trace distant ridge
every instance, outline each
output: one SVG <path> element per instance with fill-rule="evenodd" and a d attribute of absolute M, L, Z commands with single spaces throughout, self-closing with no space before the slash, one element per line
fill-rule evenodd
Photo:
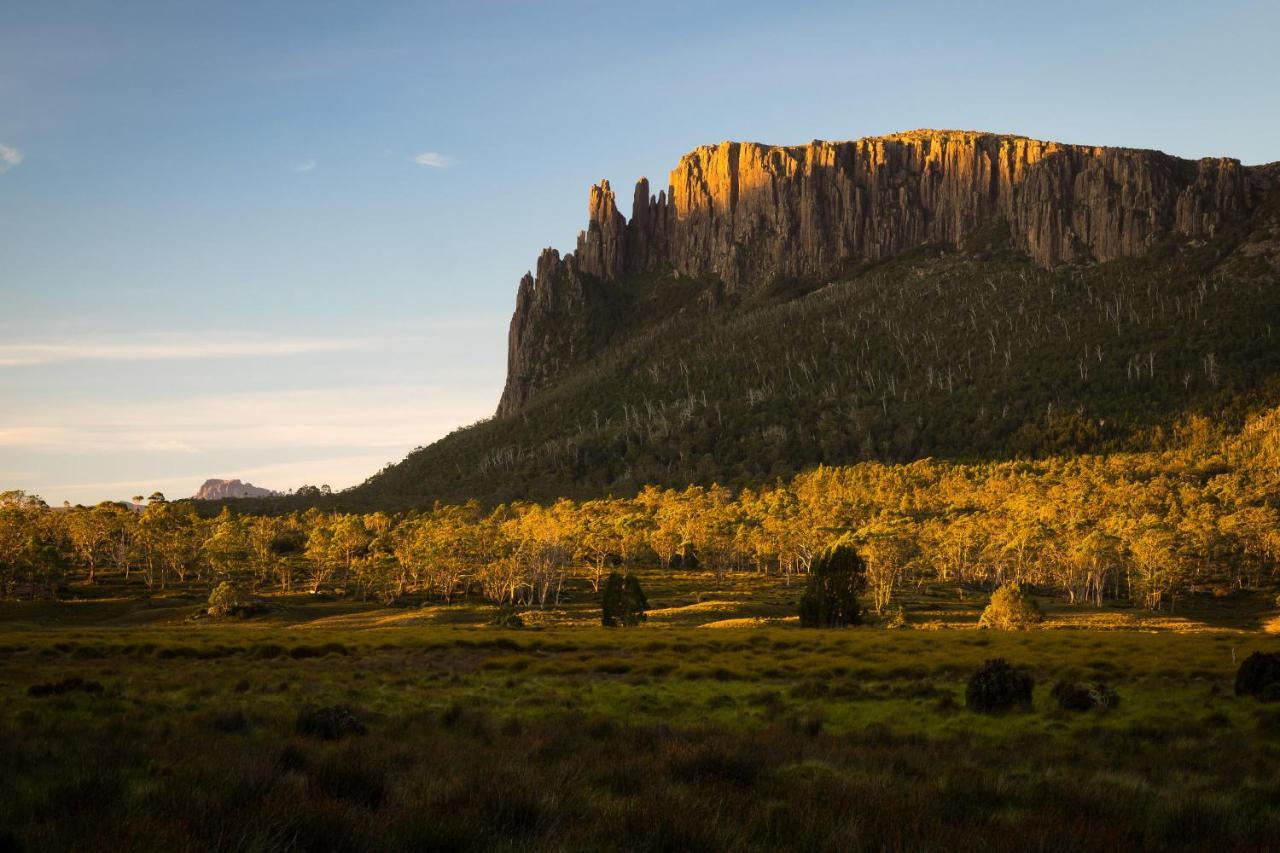
<path fill-rule="evenodd" d="M 250 498 L 261 498 L 278 496 L 278 492 L 243 482 L 239 479 L 216 479 L 212 478 L 206 480 L 193 497 L 194 500 L 216 500 Z"/>

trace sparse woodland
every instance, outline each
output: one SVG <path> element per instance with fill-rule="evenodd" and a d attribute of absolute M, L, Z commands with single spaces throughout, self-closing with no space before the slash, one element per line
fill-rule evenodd
<path fill-rule="evenodd" d="M 119 504 L 49 509 L 36 498 L 9 492 L 0 502 L 0 588 L 9 597 L 54 597 L 69 578 L 91 581 L 105 572 L 142 579 L 150 590 L 191 582 L 212 587 L 226 580 L 248 591 L 335 591 L 388 603 L 412 593 L 445 602 L 478 597 L 501 605 L 542 606 L 557 603 L 568 576 L 586 577 L 595 591 L 613 568 L 639 564 L 790 576 L 805 575 L 816 555 L 841 537 L 849 537 L 866 563 L 867 604 L 882 614 L 902 589 L 932 581 L 989 588 L 1012 580 L 1075 604 L 1122 600 L 1147 608 L 1172 608 L 1183 593 L 1274 585 L 1280 553 L 1280 409 L 1250 418 L 1238 433 L 1195 416 L 1178 427 L 1167 451 L 959 465 L 930 459 L 904 465 L 873 463 L 813 470 L 767 487 L 734 491 L 722 487 L 646 488 L 633 498 L 503 504 L 487 511 L 475 502 L 410 512 L 354 514 L 315 509 L 279 516 L 240 515 L 224 509 L 217 517 L 202 517 L 191 502 L 166 502 L 157 495 L 140 514 Z"/>

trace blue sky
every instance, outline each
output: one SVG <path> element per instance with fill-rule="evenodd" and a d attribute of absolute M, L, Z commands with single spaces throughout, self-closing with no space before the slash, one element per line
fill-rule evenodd
<path fill-rule="evenodd" d="M 568 249 L 584 222 L 588 186 L 607 176 L 625 199 L 641 174 L 660 186 L 682 152 L 724 138 L 786 143 L 857 137 L 920 127 L 987 129 L 1071 142 L 1160 148 L 1184 156 L 1226 155 L 1251 163 L 1279 160 L 1280 7 L 1273 2 L 1049 4 L 919 3 L 287 2 L 5 2 L 0 19 L 0 485 L 75 503 L 161 491 L 187 496 L 207 477 L 240 477 L 280 490 L 306 483 L 348 487 L 411 449 L 492 412 L 503 382 L 507 325 L 518 279 L 545 245 Z"/>

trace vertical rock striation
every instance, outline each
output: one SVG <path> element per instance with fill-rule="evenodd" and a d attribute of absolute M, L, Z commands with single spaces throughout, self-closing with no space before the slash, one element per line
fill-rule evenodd
<path fill-rule="evenodd" d="M 576 252 L 562 259 L 554 250 L 543 251 L 536 275 L 522 279 L 510 333 L 509 372 L 498 415 L 510 414 L 562 369 L 585 355 L 581 330 L 593 280 L 608 282 L 651 271 L 720 279 L 728 293 L 750 293 L 781 279 L 821 279 L 863 262 L 881 260 L 924 245 L 955 245 L 996 222 L 1006 223 L 1013 243 L 1036 263 L 1046 267 L 1139 255 L 1170 236 L 1207 240 L 1251 212 L 1265 191 L 1263 172 L 1222 157 L 1188 161 L 1155 151 L 1069 145 L 990 133 L 924 130 L 846 142 L 823 142 L 787 147 L 727 142 L 686 153 L 669 177 L 669 190 L 652 197 L 647 179 L 636 184 L 629 223 L 619 211 L 608 180 L 590 189 L 588 228 L 578 236 Z"/>

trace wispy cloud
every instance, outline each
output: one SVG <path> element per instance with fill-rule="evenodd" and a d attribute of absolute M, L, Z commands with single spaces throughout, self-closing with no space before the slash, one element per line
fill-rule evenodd
<path fill-rule="evenodd" d="M 21 151 L 13 147 L 0 143 L 0 174 L 3 174 L 12 168 L 22 163 L 23 159 L 23 155 Z"/>
<path fill-rule="evenodd" d="M 56 341 L 0 344 L 0 367 L 26 366 L 74 361 L 132 361 L 285 356 L 311 353 L 349 351 L 369 348 L 373 342 L 359 339 L 273 339 L 235 335 L 210 334 L 203 336 L 148 336 L 143 339 L 92 341 Z"/>
<path fill-rule="evenodd" d="M 417 164 L 434 168 L 447 168 L 453 165 L 454 160 L 438 152 L 424 152 L 412 157 L 413 161 Z"/>
<path fill-rule="evenodd" d="M 294 172 L 301 173 L 311 172 L 317 168 L 317 161 L 310 159 L 293 163 L 288 166 L 289 170 Z"/>

